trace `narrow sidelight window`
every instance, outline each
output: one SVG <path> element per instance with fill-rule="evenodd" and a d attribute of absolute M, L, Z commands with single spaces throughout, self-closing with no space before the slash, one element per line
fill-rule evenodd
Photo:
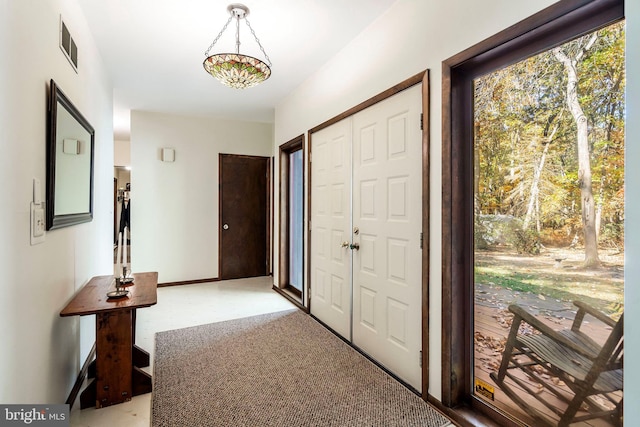
<path fill-rule="evenodd" d="M 302 135 L 280 146 L 280 200 L 279 277 L 277 290 L 301 306 L 305 306 L 303 297 L 305 293 L 304 278 L 304 152 L 304 138 Z"/>
<path fill-rule="evenodd" d="M 289 168 L 289 204 L 288 208 L 289 224 L 289 234 L 288 238 L 289 252 L 289 285 L 302 293 L 303 285 L 303 183 L 303 155 L 302 147 L 288 154 Z"/>

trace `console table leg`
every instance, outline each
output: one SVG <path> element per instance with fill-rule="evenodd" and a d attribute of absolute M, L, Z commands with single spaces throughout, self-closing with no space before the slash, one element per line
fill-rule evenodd
<path fill-rule="evenodd" d="M 133 365 L 139 368 L 148 367 L 150 364 L 150 354 L 146 351 L 134 344 L 133 349 Z"/>
<path fill-rule="evenodd" d="M 137 396 L 143 394 L 152 392 L 152 377 L 148 374 L 139 368 L 134 366 L 132 371 L 133 377 L 133 396 Z"/>
<path fill-rule="evenodd" d="M 81 393 L 80 396 L 80 408 L 85 409 L 89 407 L 95 407 L 96 403 L 96 381 L 94 378 Z"/>
<path fill-rule="evenodd" d="M 132 338 L 132 310 L 122 310 L 96 314 L 96 407 L 98 408 L 132 400 L 132 351 L 133 345 Z"/>

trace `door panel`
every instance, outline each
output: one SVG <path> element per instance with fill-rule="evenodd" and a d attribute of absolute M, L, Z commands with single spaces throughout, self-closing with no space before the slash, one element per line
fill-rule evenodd
<path fill-rule="evenodd" d="M 353 116 L 354 201 L 353 226 L 359 228 L 359 235 L 354 235 L 353 240 L 361 246 L 353 255 L 354 318 L 353 323 L 353 343 L 417 390 L 421 390 L 422 370 L 420 366 L 421 336 L 421 251 L 420 247 L 422 190 L 421 185 L 422 138 L 420 129 L 421 97 L 421 85 L 416 85 Z"/>
<path fill-rule="evenodd" d="M 311 311 L 317 317 L 374 359 L 417 390 L 422 389 L 422 370 L 420 364 L 422 344 L 422 283 L 420 237 L 422 220 L 422 135 L 420 129 L 420 114 L 422 110 L 422 88 L 418 84 L 313 135 L 311 173 L 311 218 L 312 239 L 311 262 Z"/>
<path fill-rule="evenodd" d="M 220 154 L 219 162 L 220 168 L 220 219 L 219 234 L 220 238 L 219 253 L 219 275 L 221 279 L 263 276 L 268 274 L 268 263 L 269 197 L 269 158 L 265 157 Z"/>
<path fill-rule="evenodd" d="M 311 240 L 312 248 L 310 252 L 311 272 L 311 313 L 335 331 L 347 339 L 351 339 L 351 251 L 341 243 L 350 242 L 351 226 L 351 190 L 350 186 L 351 176 L 351 161 L 350 126 L 348 121 L 344 120 L 315 134 L 312 140 L 311 185 Z"/>

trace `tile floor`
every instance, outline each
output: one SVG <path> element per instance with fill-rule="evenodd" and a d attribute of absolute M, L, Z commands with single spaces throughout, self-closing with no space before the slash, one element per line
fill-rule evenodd
<path fill-rule="evenodd" d="M 209 283 L 158 288 L 158 305 L 137 311 L 136 344 L 150 353 L 153 364 L 154 342 L 156 332 L 234 319 L 295 308 L 293 304 L 272 290 L 272 276 L 224 281 Z M 148 427 L 150 423 L 150 394 L 133 397 L 132 401 L 100 409 L 90 408 L 80 410 L 78 400 L 71 410 L 71 427 L 110 427 L 114 426 L 133 427 Z M 152 373 L 152 365 L 144 370 Z"/>

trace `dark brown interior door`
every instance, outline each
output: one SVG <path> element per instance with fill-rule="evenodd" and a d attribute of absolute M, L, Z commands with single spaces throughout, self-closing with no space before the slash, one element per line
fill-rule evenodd
<path fill-rule="evenodd" d="M 219 160 L 220 188 L 220 215 L 219 234 L 220 238 L 219 257 L 220 279 L 229 279 L 247 277 L 264 276 L 268 274 L 269 198 L 269 171 L 270 159 L 266 157 L 220 154 Z"/>

